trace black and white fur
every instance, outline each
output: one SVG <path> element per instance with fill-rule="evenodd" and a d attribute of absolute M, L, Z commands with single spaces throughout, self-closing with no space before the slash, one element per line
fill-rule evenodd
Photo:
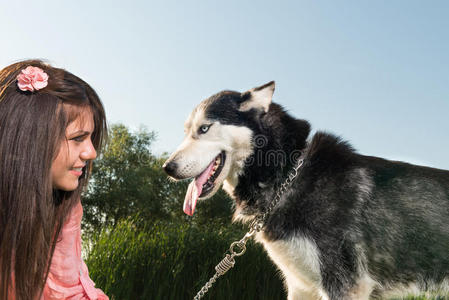
<path fill-rule="evenodd" d="M 305 162 L 299 174 L 270 215 L 262 232 L 255 238 L 263 244 L 270 257 L 282 272 L 288 292 L 288 299 L 367 299 L 435 292 L 446 296 L 449 292 L 449 171 L 424 167 L 357 154 L 348 143 L 333 135 L 321 132 L 309 137 L 310 126 L 307 121 L 292 117 L 279 105 L 271 102 L 274 89 L 274 81 L 246 92 L 223 91 L 203 101 L 192 113 L 186 123 L 186 136 L 184 141 L 163 166 L 170 175 L 177 179 L 196 177 L 221 150 L 226 152 L 225 166 L 216 180 L 213 191 L 201 199 L 211 197 L 223 183 L 224 188 L 235 201 L 234 220 L 248 221 L 264 212 L 295 163 L 291 157 L 300 150 L 305 156 Z M 211 125 L 206 133 L 198 131 L 203 124 Z M 260 136 L 264 143 L 255 143 Z"/>

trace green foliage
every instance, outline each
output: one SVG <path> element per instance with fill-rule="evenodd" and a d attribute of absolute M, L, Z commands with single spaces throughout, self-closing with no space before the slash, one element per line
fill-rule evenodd
<path fill-rule="evenodd" d="M 181 222 L 157 222 L 139 230 L 132 219 L 119 222 L 111 231 L 105 230 L 99 235 L 86 261 L 89 267 L 91 276 L 96 283 L 100 287 L 113 299 L 191 299 L 215 272 L 214 267 L 223 257 L 224 252 L 229 248 L 229 242 L 241 238 L 245 232 L 238 226 L 230 226 L 223 228 L 221 224 L 213 223 L 198 225 L 193 222 L 189 223 Z M 285 299 L 283 287 L 278 275 L 260 245 L 249 243 L 247 252 L 244 256 L 236 258 L 236 266 L 224 276 L 220 278 L 204 299 Z"/>
<path fill-rule="evenodd" d="M 118 221 L 138 214 L 147 224 L 160 219 L 170 218 L 188 221 L 188 217 L 182 213 L 182 204 L 187 187 L 187 181 L 175 182 L 168 179 L 161 167 L 166 159 L 166 155 L 156 156 L 151 151 L 151 145 L 155 138 L 155 134 L 144 129 L 140 129 L 137 133 L 130 132 L 126 126 L 119 124 L 110 126 L 109 135 L 109 141 L 104 150 L 94 162 L 91 178 L 91 182 L 83 198 L 84 213 L 83 224 L 83 230 L 88 233 L 101 230 L 104 226 L 115 225 Z M 216 219 L 229 219 L 231 212 L 229 199 L 224 192 L 220 192 L 212 200 L 199 204 L 202 208 L 201 212 L 195 216 L 194 221 L 201 223 L 208 222 L 211 215 Z"/>
<path fill-rule="evenodd" d="M 161 160 L 152 155 L 150 146 L 155 137 L 154 133 L 142 129 L 134 135 L 123 125 L 118 124 L 111 127 L 109 134 L 110 139 L 104 150 L 95 162 L 93 167 L 91 179 L 92 183 L 83 197 L 85 227 L 96 228 L 106 225 L 114 225 L 121 219 L 139 212 L 143 218 L 153 219 L 164 216 L 163 205 L 164 201 L 156 201 L 164 198 L 166 177 L 161 170 Z"/>

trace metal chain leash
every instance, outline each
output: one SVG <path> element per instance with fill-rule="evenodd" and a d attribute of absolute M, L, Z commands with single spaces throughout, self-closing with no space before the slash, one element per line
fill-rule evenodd
<path fill-rule="evenodd" d="M 256 217 L 250 224 L 250 229 L 241 240 L 233 242 L 230 246 L 229 250 L 230 254 L 226 254 L 224 258 L 218 264 L 215 268 L 216 272 L 194 297 L 194 300 L 199 300 L 206 294 L 219 277 L 223 275 L 233 267 L 235 263 L 235 258 L 244 254 L 246 250 L 246 243 L 253 235 L 262 230 L 267 217 L 280 201 L 283 194 L 294 179 L 298 176 L 298 171 L 304 163 L 304 159 L 299 159 L 297 165 L 289 173 L 284 183 L 282 183 L 275 196 L 273 201 L 269 205 L 266 211 L 262 214 Z"/>

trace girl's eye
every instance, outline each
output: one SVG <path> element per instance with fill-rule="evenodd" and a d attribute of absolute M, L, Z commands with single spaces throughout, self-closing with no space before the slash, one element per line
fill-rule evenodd
<path fill-rule="evenodd" d="M 199 134 L 205 134 L 209 129 L 211 125 L 211 124 L 209 125 L 201 125 L 199 129 Z"/>
<path fill-rule="evenodd" d="M 75 137 L 70 140 L 73 140 L 77 142 L 83 142 L 85 137 L 85 135 L 83 135 L 81 136 Z"/>

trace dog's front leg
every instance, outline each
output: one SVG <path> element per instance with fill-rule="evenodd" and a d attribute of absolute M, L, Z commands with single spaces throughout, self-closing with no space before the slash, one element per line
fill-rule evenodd
<path fill-rule="evenodd" d="M 288 300 L 316 300 L 321 299 L 317 297 L 317 296 L 305 291 L 298 289 L 288 287 Z"/>
<path fill-rule="evenodd" d="M 288 295 L 288 300 L 328 300 L 328 297 L 315 294 L 311 294 L 311 293 L 299 290 L 293 290 L 291 293 L 289 290 Z"/>
<path fill-rule="evenodd" d="M 289 283 L 287 280 L 286 283 L 288 292 L 288 296 L 287 299 L 290 300 L 329 300 L 329 298 L 324 292 L 319 290 L 320 289 L 314 289 L 306 290 L 303 288 L 299 287 L 293 282 Z"/>

